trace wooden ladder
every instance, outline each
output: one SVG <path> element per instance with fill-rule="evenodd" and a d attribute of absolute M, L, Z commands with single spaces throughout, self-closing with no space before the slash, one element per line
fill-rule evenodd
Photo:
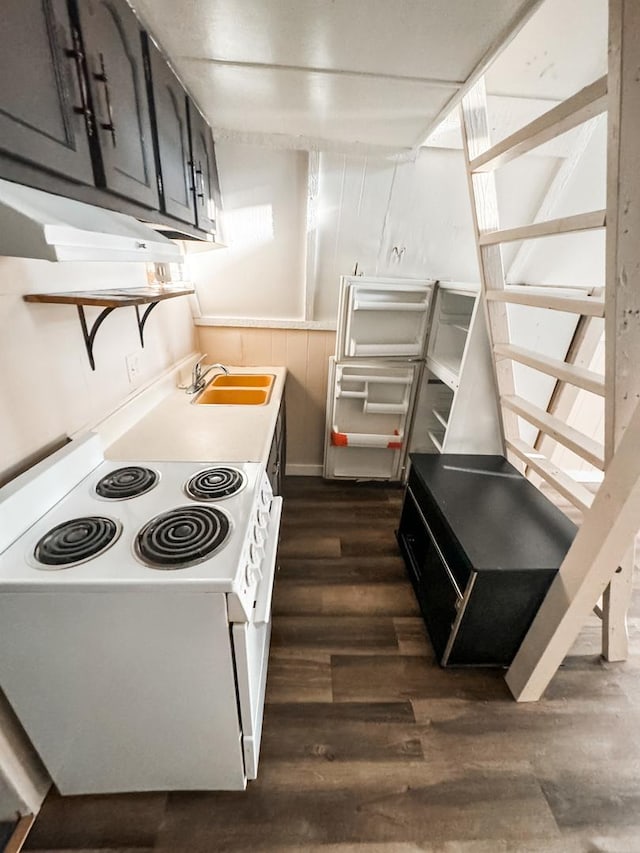
<path fill-rule="evenodd" d="M 558 574 L 557 584 L 566 584 L 568 570 L 575 597 L 559 608 L 562 597 L 548 595 L 506 678 L 517 700 L 538 699 L 593 608 L 603 620 L 602 651 L 607 660 L 624 660 L 627 655 L 626 615 L 630 600 L 634 540 L 639 521 L 630 517 L 625 528 L 616 527 L 615 561 L 597 545 L 612 533 L 602 526 L 602 505 L 592 492 L 554 464 L 544 450 L 559 443 L 605 473 L 606 492 L 618 506 L 618 487 L 608 474 L 626 428 L 632 421 L 636 400 L 640 398 L 640 316 L 630 324 L 630 312 L 640 308 L 640 280 L 639 221 L 633 239 L 629 235 L 630 218 L 639 216 L 626 205 L 619 191 L 622 180 L 640 193 L 640 159 L 635 153 L 640 132 L 640 86 L 627 66 L 622 66 L 622 55 L 640 58 L 640 9 L 630 0 L 610 0 L 610 65 L 608 74 L 496 144 L 490 145 L 486 93 L 483 77 L 461 100 L 462 135 L 481 281 L 499 398 L 505 452 L 509 459 L 528 474 L 534 472 L 584 515 L 579 537 L 589 533 L 593 558 L 576 569 L 574 544 Z M 547 216 L 531 224 L 507 229 L 500 229 L 495 170 L 550 140 L 609 111 L 607 208 L 554 219 Z M 505 280 L 501 246 L 509 241 L 523 241 L 607 227 L 607 282 L 604 290 L 508 285 Z M 509 304 L 574 314 L 577 318 L 573 341 L 563 361 L 520 346 L 510 337 Z M 581 388 L 604 398 L 606 442 L 604 446 L 567 423 L 567 416 Z M 546 410 L 515 393 L 514 362 L 556 378 L 556 386 Z M 605 318 L 606 368 L 604 377 L 588 369 L 601 333 L 596 318 Z M 520 437 L 519 418 L 535 427 L 539 438 L 531 445 Z M 626 461 L 637 472 L 640 483 L 640 459 Z M 561 632 L 556 629 L 569 612 L 570 619 Z M 636 277 L 621 287 L 620 275 Z M 578 613 L 574 606 L 577 599 L 582 603 Z M 620 517 L 627 518 L 620 503 Z"/>

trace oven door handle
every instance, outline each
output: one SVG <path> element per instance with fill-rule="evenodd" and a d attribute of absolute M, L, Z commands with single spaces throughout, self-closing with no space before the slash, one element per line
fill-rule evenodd
<path fill-rule="evenodd" d="M 274 497 L 271 504 L 270 519 L 265 546 L 265 552 L 261 566 L 262 572 L 262 578 L 259 585 L 258 595 L 255 606 L 253 622 L 258 624 L 270 622 L 271 606 L 277 560 L 277 552 L 283 501 L 282 497 Z"/>

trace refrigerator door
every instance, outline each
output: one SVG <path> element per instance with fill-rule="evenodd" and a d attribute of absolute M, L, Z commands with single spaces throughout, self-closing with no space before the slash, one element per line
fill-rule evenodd
<path fill-rule="evenodd" d="M 329 372 L 324 470 L 324 478 L 400 480 L 406 453 L 407 430 L 415 396 L 419 366 L 406 362 L 402 365 L 385 362 L 338 362 L 331 357 Z"/>
<path fill-rule="evenodd" d="M 338 324 L 336 344 L 336 357 L 339 362 L 355 358 L 423 358 L 430 305 L 434 282 L 425 280 L 369 278 L 365 277 L 342 277 L 338 313 Z"/>

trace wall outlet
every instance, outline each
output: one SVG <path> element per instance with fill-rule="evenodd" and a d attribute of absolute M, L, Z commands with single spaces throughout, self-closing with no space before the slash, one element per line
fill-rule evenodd
<path fill-rule="evenodd" d="M 129 384 L 135 387 L 139 384 L 141 368 L 140 357 L 140 353 L 136 352 L 126 356 L 125 360 Z"/>

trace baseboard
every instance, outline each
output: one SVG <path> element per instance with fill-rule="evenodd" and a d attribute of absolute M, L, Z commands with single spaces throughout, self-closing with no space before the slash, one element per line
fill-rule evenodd
<path fill-rule="evenodd" d="M 320 463 L 316 465 L 312 464 L 294 464 L 287 464 L 286 469 L 286 475 L 291 476 L 314 476 L 321 477 L 323 472 L 323 467 Z"/>

